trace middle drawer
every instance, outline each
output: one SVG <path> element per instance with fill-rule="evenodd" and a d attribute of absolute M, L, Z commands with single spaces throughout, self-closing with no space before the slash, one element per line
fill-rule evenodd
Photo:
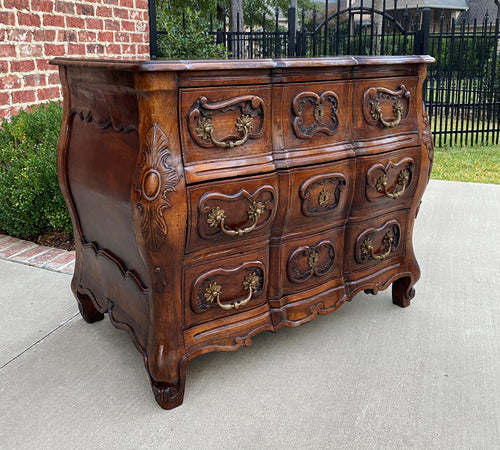
<path fill-rule="evenodd" d="M 272 224 L 278 208 L 278 180 L 276 174 L 272 174 L 222 182 L 214 182 L 188 188 L 189 208 L 189 225 L 186 249 L 186 253 L 206 247 L 230 245 L 238 247 L 246 240 L 256 238 L 263 239 L 271 233 Z"/>

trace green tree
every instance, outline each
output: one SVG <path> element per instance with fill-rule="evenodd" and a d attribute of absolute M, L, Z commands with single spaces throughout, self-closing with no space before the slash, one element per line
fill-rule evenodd
<path fill-rule="evenodd" d="M 201 17 L 200 13 L 187 7 L 183 9 L 184 15 L 180 14 L 172 14 L 172 11 L 166 8 L 161 8 L 157 10 L 157 29 L 166 32 L 158 37 L 158 55 L 160 58 L 183 59 L 208 59 L 223 58 L 227 57 L 227 52 L 224 45 L 214 43 L 212 36 L 208 33 L 209 29 L 209 24 L 207 20 Z"/>
<path fill-rule="evenodd" d="M 244 23 L 248 25 L 250 22 L 250 11 L 253 11 L 252 21 L 254 26 L 261 26 L 264 13 L 271 24 L 272 23 L 275 9 L 278 8 L 282 14 L 286 17 L 289 6 L 293 4 L 301 11 L 303 7 L 308 11 L 312 10 L 312 0 L 222 0 L 218 2 L 214 2 L 211 0 L 170 0 L 169 3 L 171 13 L 181 15 L 186 8 L 193 10 L 199 9 L 203 16 L 207 16 L 211 13 L 220 20 L 222 17 L 224 9 L 227 11 L 227 15 L 231 17 L 233 11 L 239 11 L 243 10 Z M 157 11 L 161 8 L 165 8 L 167 3 L 165 0 L 157 0 Z M 232 30 L 237 29 L 233 19 Z"/>

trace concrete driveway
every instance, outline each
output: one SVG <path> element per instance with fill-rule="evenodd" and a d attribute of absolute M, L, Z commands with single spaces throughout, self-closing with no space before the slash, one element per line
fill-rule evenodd
<path fill-rule="evenodd" d="M 374 296 L 361 294 L 335 312 L 300 327 L 256 336 L 252 347 L 228 353 L 212 353 L 193 360 L 188 365 L 184 405 L 168 412 L 159 408 L 151 392 L 142 359 L 126 333 L 113 328 L 107 320 L 89 326 L 80 318 L 69 284 L 72 276 L 0 259 L 0 449 L 303 449 L 499 449 L 500 441 L 500 186 L 430 181 L 414 231 L 414 247 L 422 272 L 411 307 L 404 309 L 392 305 L 389 289 Z"/>

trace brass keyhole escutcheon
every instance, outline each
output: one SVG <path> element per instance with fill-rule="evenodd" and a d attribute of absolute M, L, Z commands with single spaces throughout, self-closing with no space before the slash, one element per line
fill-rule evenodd
<path fill-rule="evenodd" d="M 319 255 L 316 251 L 312 250 L 309 256 L 308 263 L 309 267 L 312 269 L 316 268 L 319 262 Z"/>
<path fill-rule="evenodd" d="M 323 104 L 321 103 L 315 107 L 313 114 L 315 119 L 318 123 L 321 123 L 323 120 L 325 116 L 325 109 Z"/>
<path fill-rule="evenodd" d="M 319 204 L 319 205 L 323 207 L 327 205 L 329 201 L 330 195 L 327 189 L 325 188 L 320 192 L 318 200 Z"/>

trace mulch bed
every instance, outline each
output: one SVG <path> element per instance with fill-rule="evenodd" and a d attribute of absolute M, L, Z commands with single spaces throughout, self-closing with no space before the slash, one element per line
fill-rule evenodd
<path fill-rule="evenodd" d="M 50 232 L 46 232 L 39 235 L 26 237 L 24 239 L 35 243 L 44 246 L 57 248 L 66 250 L 71 251 L 75 249 L 74 240 L 73 234 L 62 232 L 56 232 L 52 231 Z M 5 231 L 0 229 L 0 234 L 9 234 Z"/>

